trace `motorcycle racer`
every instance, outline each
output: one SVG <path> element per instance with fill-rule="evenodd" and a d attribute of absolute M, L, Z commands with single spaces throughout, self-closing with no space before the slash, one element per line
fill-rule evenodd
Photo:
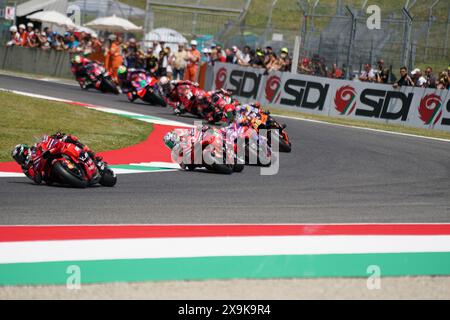
<path fill-rule="evenodd" d="M 80 54 L 76 54 L 72 59 L 72 63 L 71 70 L 73 74 L 74 74 L 82 89 L 86 89 L 96 87 L 94 88 L 99 88 L 102 83 L 95 78 L 90 71 L 96 67 L 96 63 L 91 61 Z"/>
<path fill-rule="evenodd" d="M 145 69 L 140 69 L 128 68 L 124 66 L 120 66 L 118 70 L 118 80 L 123 92 L 126 94 L 130 102 L 134 101 L 138 98 L 137 91 L 147 85 L 147 80 L 148 74 Z"/>
<path fill-rule="evenodd" d="M 11 153 L 12 158 L 20 165 L 25 175 L 39 185 L 43 180 L 50 183 L 49 177 L 43 176 L 45 161 L 49 156 L 58 153 L 64 145 L 64 144 L 69 143 L 73 144 L 86 153 L 95 163 L 100 170 L 106 165 L 101 157 L 95 155 L 95 153 L 85 145 L 81 143 L 77 137 L 73 135 L 58 132 L 52 135 L 45 135 L 42 140 L 31 147 L 25 144 L 20 144 L 14 147 Z"/>
<path fill-rule="evenodd" d="M 162 77 L 160 80 L 160 84 L 163 90 L 167 103 L 174 108 L 174 113 L 179 115 L 186 112 L 197 114 L 197 106 L 200 105 L 206 96 L 207 93 L 199 87 L 197 83 L 186 80 L 177 80 L 169 81 L 167 77 Z"/>

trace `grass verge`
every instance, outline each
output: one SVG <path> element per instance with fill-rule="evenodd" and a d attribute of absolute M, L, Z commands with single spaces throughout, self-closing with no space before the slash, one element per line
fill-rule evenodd
<path fill-rule="evenodd" d="M 432 130 L 409 127 L 400 125 L 379 123 L 367 121 L 363 121 L 345 118 L 341 118 L 319 115 L 313 115 L 300 112 L 271 107 L 267 109 L 274 115 L 287 116 L 302 119 L 316 120 L 334 124 L 374 129 L 415 135 L 427 137 L 446 139 L 450 139 L 450 132 L 439 130 Z"/>
<path fill-rule="evenodd" d="M 24 143 L 33 144 L 45 134 L 50 134 L 60 130 L 66 133 L 74 134 L 84 143 L 97 152 L 123 148 L 145 140 L 153 128 L 151 124 L 140 121 L 68 104 L 27 97 L 5 92 L 0 92 L 0 162 L 12 161 L 10 153 L 15 144 Z"/>

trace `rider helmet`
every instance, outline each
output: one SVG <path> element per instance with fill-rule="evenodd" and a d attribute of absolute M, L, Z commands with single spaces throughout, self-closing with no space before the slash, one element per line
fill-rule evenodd
<path fill-rule="evenodd" d="M 118 68 L 118 78 L 121 79 L 125 79 L 127 75 L 127 67 L 126 67 L 123 65 Z"/>
<path fill-rule="evenodd" d="M 72 62 L 76 64 L 80 64 L 82 61 L 81 56 L 77 54 L 77 55 L 74 56 L 72 60 Z"/>
<path fill-rule="evenodd" d="M 173 149 L 177 143 L 178 141 L 178 137 L 175 133 L 171 131 L 165 135 L 163 139 L 165 144 L 168 148 Z"/>
<path fill-rule="evenodd" d="M 30 153 L 30 148 L 28 145 L 24 144 L 20 144 L 15 146 L 11 153 L 12 158 L 18 163 L 18 164 L 23 165 L 25 164 L 28 157 Z"/>
<path fill-rule="evenodd" d="M 163 76 L 164 77 L 161 77 L 159 81 L 161 88 L 165 95 L 168 95 L 172 90 L 174 86 L 171 83 L 167 77 Z"/>
<path fill-rule="evenodd" d="M 230 123 L 234 121 L 236 113 L 236 109 L 234 104 L 229 104 L 224 107 L 224 113 L 225 117 Z"/>

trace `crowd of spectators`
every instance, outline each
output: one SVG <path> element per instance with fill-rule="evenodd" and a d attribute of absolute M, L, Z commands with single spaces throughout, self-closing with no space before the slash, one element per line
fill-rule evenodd
<path fill-rule="evenodd" d="M 227 48 L 214 44 L 208 47 L 204 47 L 201 52 L 197 49 L 198 45 L 195 40 L 191 41 L 190 45 L 180 44 L 173 50 L 163 42 L 153 42 L 145 51 L 133 37 L 126 42 L 121 35 L 110 35 L 106 40 L 93 33 L 79 32 L 75 30 L 69 30 L 61 34 L 47 27 L 42 30 L 34 28 L 34 24 L 30 22 L 26 25 L 13 26 L 9 29 L 11 34 L 7 46 L 19 46 L 46 50 L 67 51 L 73 53 L 81 53 L 93 60 L 104 64 L 113 74 L 119 66 L 123 64 L 129 68 L 144 69 L 157 76 L 166 76 L 170 79 L 185 79 L 194 81 L 200 64 L 205 63 L 213 65 L 217 62 L 228 63 L 256 68 L 265 69 L 267 73 L 275 71 L 290 72 L 292 68 L 292 58 L 287 47 L 275 52 L 271 46 L 253 49 L 249 46 L 245 46 L 241 49 L 236 46 Z M 407 86 L 413 86 L 427 88 L 450 88 L 450 69 L 440 72 L 436 77 L 430 66 L 423 72 L 419 69 L 415 69 L 411 72 L 402 66 L 399 80 L 394 82 L 394 87 Z M 341 70 L 334 62 L 329 68 L 324 58 L 316 54 L 310 58 L 304 57 L 299 59 L 297 73 L 339 79 L 344 79 L 346 73 L 345 64 Z M 389 83 L 391 76 L 391 70 L 385 67 L 384 59 L 380 59 L 374 68 L 369 64 L 365 64 L 357 79 L 364 82 L 383 83 Z"/>
<path fill-rule="evenodd" d="M 394 87 L 411 86 L 425 88 L 448 89 L 450 90 L 450 65 L 447 70 L 444 70 L 439 73 L 438 76 L 435 76 L 431 67 L 427 67 L 423 73 L 419 68 L 417 68 L 410 72 L 407 71 L 409 70 L 405 67 L 400 68 L 400 79 L 394 83 Z"/>
<path fill-rule="evenodd" d="M 419 68 L 416 68 L 410 72 L 408 71 L 407 67 L 401 67 L 399 71 L 400 78 L 393 83 L 393 87 L 411 86 L 416 87 L 438 89 L 450 89 L 450 66 L 445 70 L 441 71 L 436 77 L 433 71 L 433 67 L 428 66 L 423 73 Z M 382 59 L 377 62 L 377 66 L 374 70 L 370 64 L 365 64 L 363 70 L 359 76 L 359 80 L 363 82 L 385 83 L 389 83 L 390 74 L 390 70 L 384 67 L 384 62 Z"/>
<path fill-rule="evenodd" d="M 48 50 L 65 51 L 75 54 L 82 54 L 92 60 L 104 64 L 107 70 L 115 75 L 119 66 L 124 65 L 129 68 L 144 69 L 159 77 L 166 76 L 170 78 L 186 79 L 194 81 L 202 58 L 201 54 L 197 49 L 197 43 L 194 39 L 188 47 L 181 43 L 176 52 L 172 52 L 170 46 L 166 46 L 164 42 L 153 42 L 145 51 L 134 38 L 125 41 L 122 35 L 112 34 L 105 39 L 100 37 L 95 33 L 89 33 L 70 29 L 61 34 L 46 27 L 42 30 L 37 28 L 31 22 L 26 25 L 22 25 L 10 27 L 10 38 L 6 44 L 8 46 L 15 46 Z"/>
<path fill-rule="evenodd" d="M 287 72 L 291 72 L 292 68 L 292 57 L 290 56 L 288 48 L 282 48 L 277 52 L 270 46 L 265 47 L 264 49 L 260 48 L 253 49 L 248 46 L 244 46 L 242 50 L 235 46 L 225 49 L 218 45 L 213 44 L 210 48 L 203 49 L 203 53 L 206 57 L 206 62 L 212 65 L 216 62 L 230 63 L 242 66 L 249 66 L 255 68 L 265 69 L 267 73 L 274 71 Z M 305 57 L 300 59 L 297 68 L 297 73 L 340 79 L 344 78 L 344 72 L 335 64 L 329 69 L 326 64 L 324 58 L 314 54 L 311 59 Z"/>

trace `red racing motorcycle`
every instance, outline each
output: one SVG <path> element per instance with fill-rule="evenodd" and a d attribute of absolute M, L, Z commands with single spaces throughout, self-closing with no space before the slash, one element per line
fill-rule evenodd
<path fill-rule="evenodd" d="M 67 185 L 78 188 L 83 188 L 97 184 L 108 187 L 112 187 L 117 183 L 117 178 L 114 172 L 103 161 L 95 162 L 89 155 L 89 154 L 74 144 L 58 141 L 56 143 L 54 139 L 50 139 L 48 142 L 40 147 L 40 151 L 43 171 L 43 179 L 47 184 L 58 183 L 63 185 Z"/>

